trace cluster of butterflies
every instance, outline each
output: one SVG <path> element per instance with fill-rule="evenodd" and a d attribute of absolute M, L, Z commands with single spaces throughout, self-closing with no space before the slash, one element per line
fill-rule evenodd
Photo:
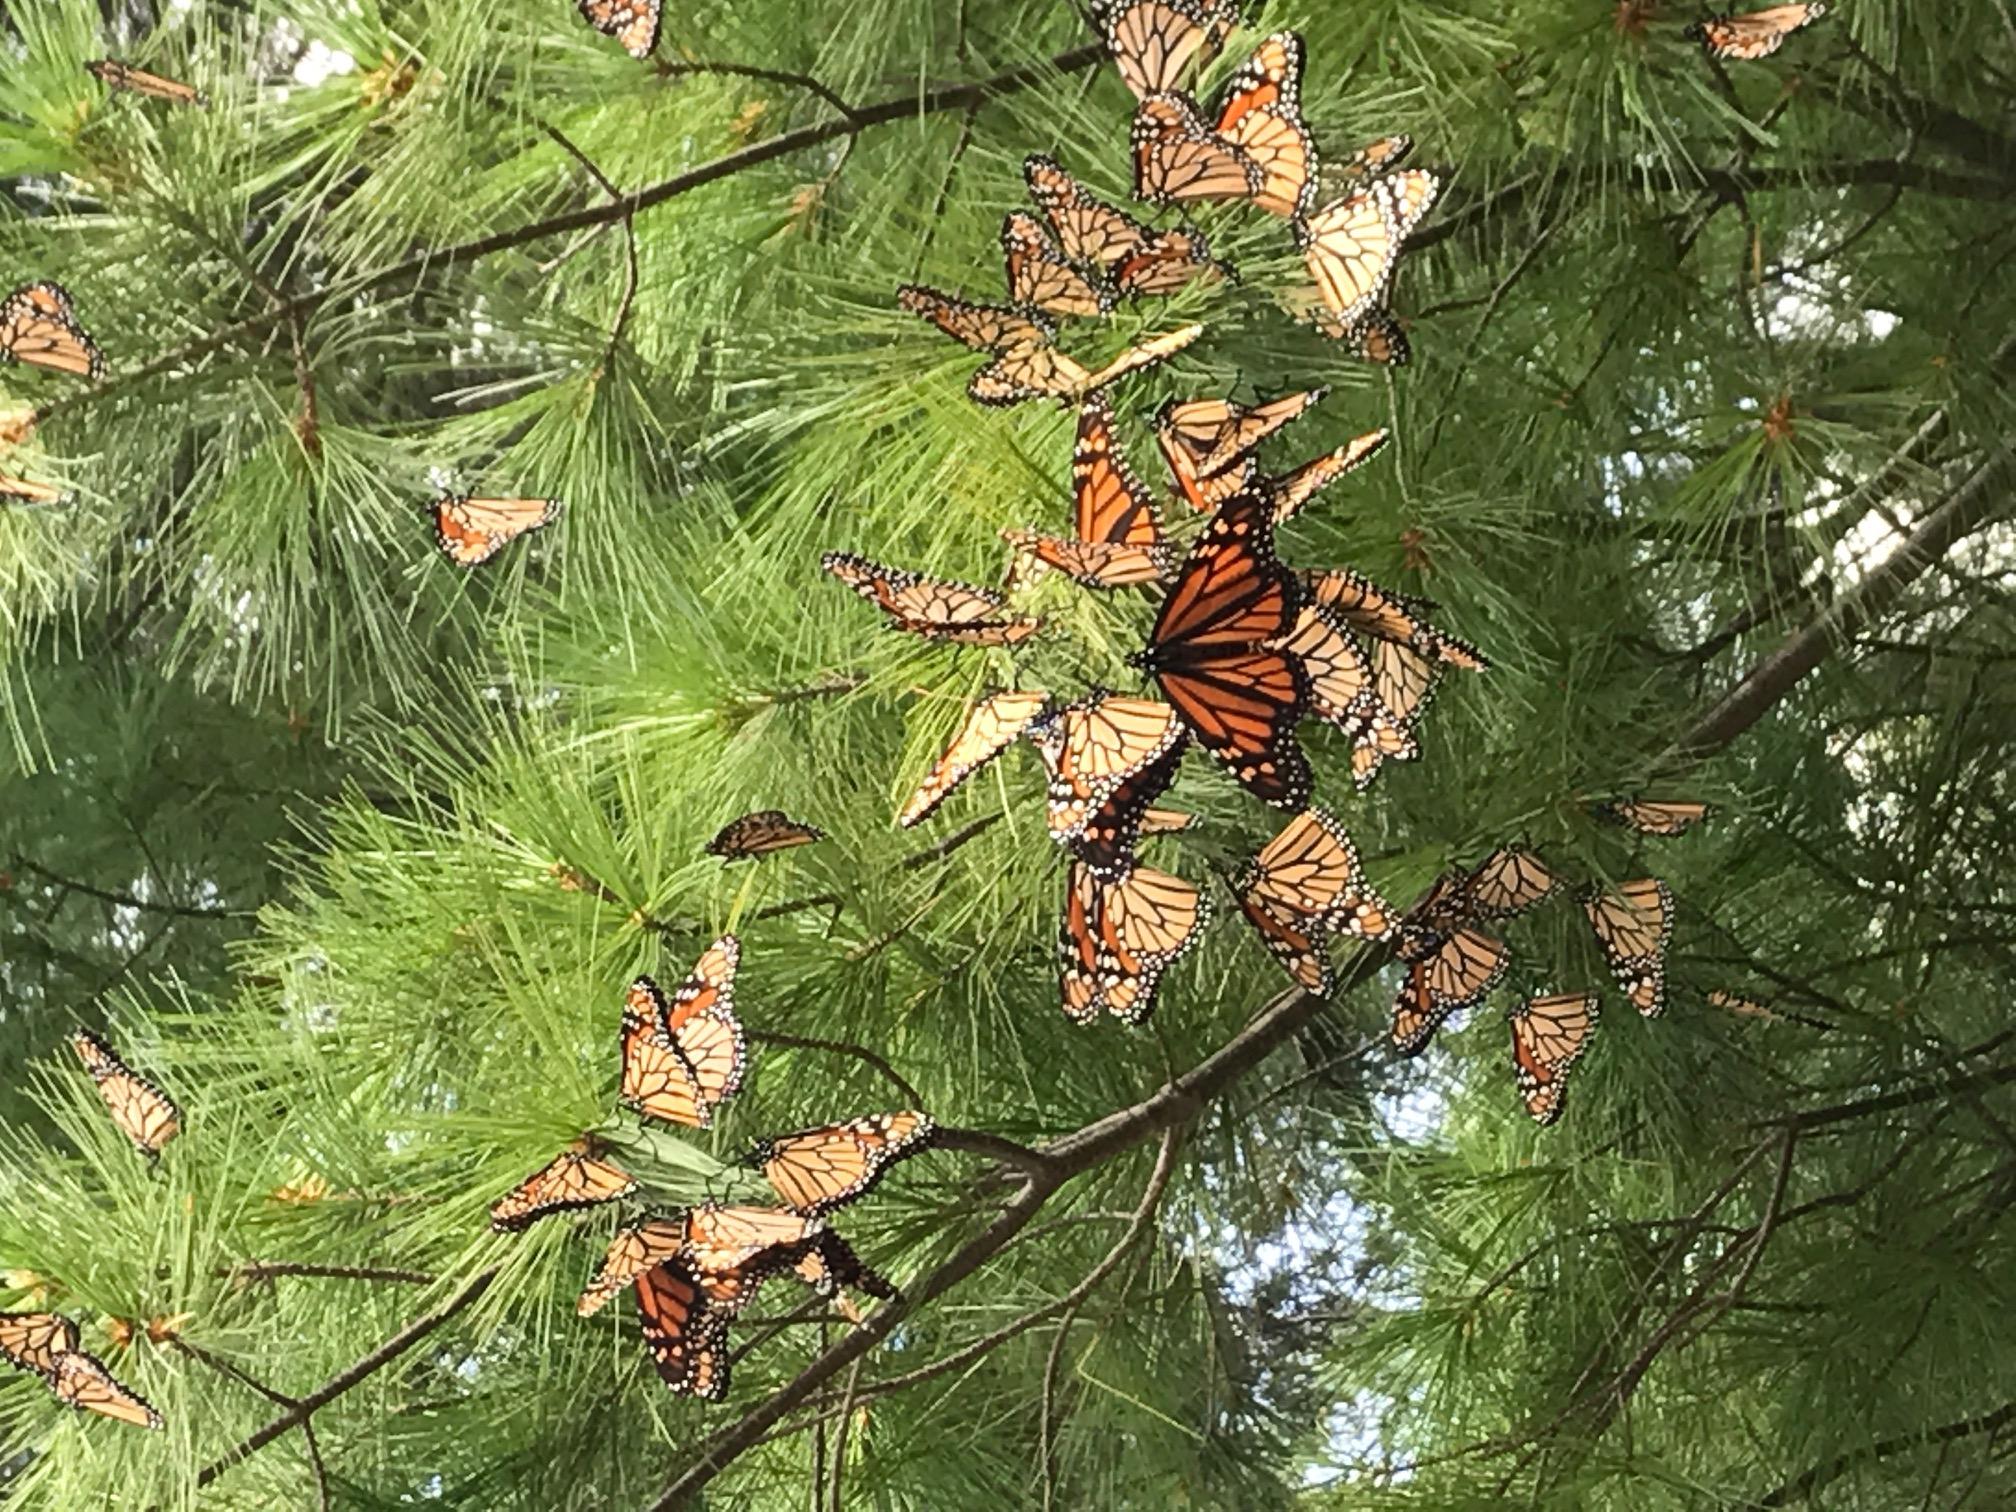
<path fill-rule="evenodd" d="M 116 1379 L 101 1361 L 82 1349 L 76 1322 L 52 1312 L 0 1313 L 0 1359 L 41 1378 L 59 1400 L 74 1409 L 153 1429 L 163 1428 L 162 1415 L 139 1394 Z M 157 1159 L 166 1144 L 180 1133 L 183 1115 L 173 1100 L 151 1081 L 134 1071 L 101 1036 L 81 1029 L 71 1036 L 71 1046 L 85 1067 L 116 1126 L 150 1162 Z"/>
<path fill-rule="evenodd" d="M 727 1329 L 767 1278 L 786 1272 L 850 1310 L 846 1289 L 885 1299 L 896 1294 L 889 1282 L 865 1265 L 826 1218 L 871 1190 L 896 1163 L 930 1146 L 936 1128 L 928 1114 L 908 1110 L 868 1115 L 757 1140 L 746 1162 L 760 1170 L 782 1204 L 705 1203 L 668 1215 L 654 1215 L 620 1229 L 576 1308 L 588 1317 L 625 1289 L 634 1289 L 642 1340 L 662 1380 L 676 1393 L 718 1399 L 728 1391 L 731 1364 Z M 619 1099 L 642 1116 L 689 1128 L 710 1128 L 719 1107 L 742 1088 L 747 1068 L 746 1040 L 732 1000 L 740 949 L 733 935 L 714 941 L 679 988 L 668 995 L 647 975 L 630 984 L 621 1021 Z M 498 1231 L 517 1232 L 552 1214 L 600 1206 L 636 1193 L 637 1180 L 612 1160 L 604 1142 L 586 1134 L 491 1205 L 490 1221 Z"/>

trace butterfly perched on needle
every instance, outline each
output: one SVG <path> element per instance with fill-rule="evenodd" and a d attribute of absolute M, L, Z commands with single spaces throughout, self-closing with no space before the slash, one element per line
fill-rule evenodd
<path fill-rule="evenodd" d="M 1333 985 L 1324 936 L 1339 934 L 1376 941 L 1392 935 L 1396 921 L 1392 909 L 1366 880 L 1357 848 L 1339 821 L 1321 809 L 1311 808 L 1297 815 L 1255 855 L 1232 884 L 1232 890 L 1248 920 L 1267 947 L 1297 984 L 1310 993 L 1327 997 Z"/>
<path fill-rule="evenodd" d="M 1295 740 L 1295 727 L 1307 707 L 1307 681 L 1298 661 L 1276 643 L 1295 622 L 1300 602 L 1300 582 L 1274 555 L 1270 501 L 1262 494 L 1248 491 L 1226 501 L 1194 543 L 1166 593 L 1146 646 L 1130 659 L 1153 677 L 1193 738 L 1261 801 L 1289 810 L 1304 806 L 1313 783 L 1308 761 Z"/>
<path fill-rule="evenodd" d="M 883 611 L 893 628 L 931 640 L 982 646 L 1011 646 L 1029 638 L 1041 628 L 1042 620 L 1008 614 L 1004 596 L 997 591 L 886 566 L 852 553 L 828 552 L 821 557 L 821 568 Z"/>
<path fill-rule="evenodd" d="M 1251 452 L 1268 436 L 1305 413 L 1329 393 L 1326 387 L 1286 395 L 1249 406 L 1226 400 L 1170 401 L 1157 412 L 1154 432 L 1179 492 L 1198 512 L 1211 513 L 1234 495 L 1253 487 L 1259 474 Z"/>
<path fill-rule="evenodd" d="M 663 0 L 577 0 L 577 7 L 584 20 L 599 32 L 615 37 L 631 56 L 640 60 L 649 56 L 655 48 L 661 27 Z"/>
<path fill-rule="evenodd" d="M 109 88 L 171 103 L 207 108 L 209 102 L 202 92 L 184 83 L 136 68 L 128 64 L 110 58 L 87 61 L 83 67 Z"/>
<path fill-rule="evenodd" d="M 1051 158 L 1033 154 L 1025 160 L 1024 175 L 1033 201 L 1043 213 L 1065 259 L 1104 270 L 1115 293 L 1126 296 L 1172 294 L 1192 283 L 1207 283 L 1230 275 L 1230 270 L 1214 259 L 1202 234 L 1187 228 L 1156 230 L 1095 196 Z"/>
<path fill-rule="evenodd" d="M 746 1065 L 746 1046 L 741 1025 L 733 1010 L 733 983 L 739 959 L 739 942 L 727 934 L 711 944 L 682 984 L 668 997 L 650 976 L 638 976 L 628 990 L 621 1026 L 620 1100 L 644 1115 L 691 1127 L 709 1128 L 715 1108 L 739 1091 Z"/>
<path fill-rule="evenodd" d="M 1567 1075 L 1589 1044 L 1599 1017 L 1597 994 L 1588 992 L 1539 996 L 1527 1000 L 1509 1015 L 1515 1082 L 1531 1117 L 1543 1126 L 1556 1122 L 1563 1112 Z"/>
<path fill-rule="evenodd" d="M 620 1199 L 634 1191 L 637 1183 L 626 1171 L 604 1158 L 600 1144 L 585 1135 L 492 1204 L 489 1211 L 491 1226 L 501 1232 L 521 1231 L 542 1218 L 562 1212 L 583 1209 Z"/>
<path fill-rule="evenodd" d="M 1292 517 L 1329 484 L 1355 470 L 1383 450 L 1389 438 L 1388 432 L 1383 428 L 1358 436 L 1338 447 L 1277 477 L 1267 478 L 1260 484 L 1272 502 L 1275 523 L 1279 525 Z"/>
<path fill-rule="evenodd" d="M 1588 888 L 1581 900 L 1602 953 L 1625 996 L 1644 1017 L 1657 1017 L 1665 1010 L 1665 958 L 1672 931 L 1674 902 L 1670 887 L 1653 877 L 1619 883 L 1614 889 Z"/>
<path fill-rule="evenodd" d="M 1476 927 L 1476 921 L 1508 918 L 1529 910 L 1554 892 L 1559 879 L 1534 852 L 1523 846 L 1501 846 L 1474 870 L 1457 869 L 1444 874 L 1401 921 L 1398 950 L 1408 972 L 1393 1005 L 1392 1036 L 1397 1052 L 1407 1057 L 1421 1053 L 1445 1019 L 1480 1002 L 1496 985 L 1510 965 L 1510 951 L 1500 939 Z"/>
<path fill-rule="evenodd" d="M 59 1315 L 42 1313 L 0 1313 L 0 1357 L 15 1367 L 39 1376 L 65 1406 L 158 1431 L 165 1425 L 160 1413 L 129 1387 L 118 1381 L 97 1358 L 82 1350 L 76 1323 Z"/>
<path fill-rule="evenodd" d="M 1095 0 L 1093 18 L 1126 85 L 1138 98 L 1179 87 L 1193 67 L 1207 63 L 1219 54 L 1226 36 L 1239 25 L 1238 11 L 1228 0 Z"/>
<path fill-rule="evenodd" d="M 489 561 L 511 542 L 551 523 L 561 511 L 562 500 L 520 497 L 480 497 L 463 494 L 443 494 L 429 503 L 438 546 L 451 561 L 470 569 Z"/>
<path fill-rule="evenodd" d="M 1151 337 L 1093 372 L 1055 347 L 1055 327 L 1039 312 L 978 305 L 913 284 L 898 289 L 898 306 L 925 319 L 967 347 L 991 353 L 993 359 L 976 372 L 968 384 L 969 397 L 986 406 L 1001 407 L 1043 397 L 1072 402 L 1135 371 L 1164 362 L 1202 335 L 1202 325 L 1193 324 Z"/>
<path fill-rule="evenodd" d="M 1597 805 L 1593 811 L 1598 818 L 1648 836 L 1671 837 L 1683 834 L 1705 821 L 1713 813 L 1710 805 L 1697 801 L 1622 799 Z"/>
<path fill-rule="evenodd" d="M 1276 215 L 1293 218 L 1305 212 L 1316 187 L 1318 168 L 1316 144 L 1301 119 L 1299 97 L 1304 48 L 1297 34 L 1284 32 L 1268 36 L 1227 82 L 1217 100 L 1211 124 L 1206 124 L 1187 95 L 1169 91 L 1148 94 L 1137 109 L 1131 137 L 1137 196 L 1152 203 L 1245 201 Z"/>
<path fill-rule="evenodd" d="M 705 846 L 706 852 L 728 862 L 756 858 L 779 851 L 815 843 L 826 838 L 825 832 L 814 826 L 792 819 L 781 810 L 769 809 L 744 814 L 722 827 Z"/>
<path fill-rule="evenodd" d="M 1104 1011 L 1130 1025 L 1144 1024 L 1151 1017 L 1162 976 L 1196 943 L 1209 919 L 1209 906 L 1196 887 L 1181 878 L 1137 864 L 1121 875 L 1105 879 L 1083 862 L 1074 860 L 1068 871 L 1064 917 L 1060 932 L 1060 988 L 1064 1012 L 1077 1023 L 1090 1024 Z"/>
<path fill-rule="evenodd" d="M 101 350 L 76 319 L 72 297 L 62 285 L 47 280 L 19 286 L 0 302 L 0 359 L 94 380 L 104 378 L 107 364 Z"/>
<path fill-rule="evenodd" d="M 1781 4 L 1750 13 L 1715 16 L 1687 27 L 1685 35 L 1700 42 L 1706 52 L 1717 59 L 1756 61 L 1774 54 L 1790 36 L 1826 15 L 1829 6 L 1814 0 L 1810 3 Z"/>
<path fill-rule="evenodd" d="M 9 501 L 26 505 L 54 505 L 68 502 L 71 496 L 59 489 L 22 478 L 0 476 L 0 501 Z"/>
<path fill-rule="evenodd" d="M 792 1210 L 808 1218 L 817 1218 L 852 1203 L 874 1188 L 894 1165 L 929 1148 L 938 1127 L 927 1114 L 908 1110 L 869 1115 L 758 1140 L 746 1161 L 761 1170 L 769 1184 Z"/>
<path fill-rule="evenodd" d="M 912 827 L 934 812 L 963 782 L 1011 746 L 1049 707 L 1049 694 L 1042 690 L 998 692 L 971 705 L 958 731 L 899 814 L 896 822 L 903 827 Z"/>
<path fill-rule="evenodd" d="M 1295 234 L 1324 309 L 1336 332 L 1348 334 L 1376 308 L 1384 304 L 1402 247 L 1439 196 L 1440 178 L 1424 170 L 1410 169 L 1373 181 L 1295 223 Z"/>
<path fill-rule="evenodd" d="M 71 1035 L 72 1047 L 88 1071 L 116 1126 L 149 1161 L 157 1159 L 163 1147 L 181 1131 L 182 1112 L 172 1099 L 155 1084 L 133 1071 L 103 1038 L 87 1030 L 78 1030 Z"/>
<path fill-rule="evenodd" d="M 1161 581 L 1174 565 L 1174 554 L 1167 544 L 1154 494 L 1137 478 L 1117 443 L 1110 406 L 1104 394 L 1094 393 L 1081 406 L 1073 468 L 1076 535 L 1070 539 L 1027 530 L 1004 530 L 1002 538 L 1038 561 L 1089 587 L 1113 588 Z"/>
<path fill-rule="evenodd" d="M 1050 835 L 1103 880 L 1116 880 L 1134 865 L 1133 848 L 1150 805 L 1172 784 L 1187 741 L 1172 706 L 1152 699 L 1117 697 L 1095 688 L 1079 700 L 1034 722 L 1026 732 L 1049 772 L 1047 818 Z"/>
<path fill-rule="evenodd" d="M 1113 289 L 1086 276 L 1067 258 L 1033 216 L 1014 210 L 1004 218 L 1001 234 L 1008 294 L 1013 305 L 1040 310 L 1048 315 L 1084 318 L 1101 318 L 1110 311 L 1116 298 Z"/>

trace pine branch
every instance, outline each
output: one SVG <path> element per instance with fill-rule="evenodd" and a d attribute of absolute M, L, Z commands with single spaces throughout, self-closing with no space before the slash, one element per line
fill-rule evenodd
<path fill-rule="evenodd" d="M 133 895 L 64 877 L 28 858 L 16 855 L 12 867 L 35 874 L 55 886 L 89 896 L 122 907 L 186 918 L 213 920 L 249 918 L 255 916 L 248 911 L 212 908 L 141 899 Z"/>
<path fill-rule="evenodd" d="M 279 1277 L 310 1277 L 421 1285 L 432 1285 L 438 1278 L 435 1274 L 414 1270 L 390 1268 L 328 1265 L 310 1262 L 252 1260 L 228 1267 L 220 1267 L 213 1273 L 219 1277 L 251 1284 L 267 1282 Z"/>
<path fill-rule="evenodd" d="M 315 1413 L 396 1360 L 478 1299 L 497 1277 L 500 1268 L 493 1267 L 478 1274 L 439 1309 L 419 1319 L 381 1346 L 332 1378 L 204 1468 L 195 1479 L 199 1489 L 297 1425 L 305 1426 Z"/>
<path fill-rule="evenodd" d="M 862 1046 L 849 1042 L 797 1035 L 771 1030 L 745 1029 L 746 1038 L 755 1042 L 789 1048 L 815 1049 L 854 1057 L 873 1067 L 899 1090 L 912 1108 L 922 1109 L 926 1106 L 924 1097 L 884 1057 Z"/>
<path fill-rule="evenodd" d="M 1816 1466 L 1761 1497 L 1755 1504 L 1760 1507 L 1778 1507 L 1809 1499 L 1814 1492 L 1864 1464 L 1935 1444 L 1945 1444 L 1984 1433 L 1996 1434 L 2016 1420 L 2016 1402 L 2010 1402 L 1988 1413 L 1952 1422 L 1919 1433 L 1902 1435 L 1880 1441 Z"/>

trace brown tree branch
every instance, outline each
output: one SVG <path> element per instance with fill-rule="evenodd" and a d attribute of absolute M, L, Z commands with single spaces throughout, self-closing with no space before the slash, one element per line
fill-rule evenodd
<path fill-rule="evenodd" d="M 1991 1412 L 1953 1422 L 1920 1433 L 1901 1435 L 1877 1442 L 1819 1465 L 1761 1497 L 1755 1504 L 1760 1507 L 1778 1507 L 1804 1500 L 1817 1490 L 1863 1464 L 1933 1444 L 1944 1444 L 1983 1433 L 1996 1433 L 2016 1420 L 2016 1402 L 2009 1402 Z"/>
<path fill-rule="evenodd" d="M 897 1072 L 885 1058 L 864 1046 L 842 1041 L 795 1035 L 778 1031 L 745 1028 L 745 1035 L 751 1041 L 787 1048 L 811 1049 L 851 1056 L 871 1066 L 900 1091 L 912 1108 L 923 1109 L 926 1102 L 916 1088 Z"/>
<path fill-rule="evenodd" d="M 479 1298 L 500 1273 L 496 1266 L 479 1273 L 437 1310 L 420 1318 L 376 1350 L 352 1364 L 198 1472 L 195 1484 L 200 1488 L 216 1480 L 222 1473 L 300 1424 L 304 1426 L 316 1412 L 395 1361 Z"/>
<path fill-rule="evenodd" d="M 416 1270 L 374 1267 L 329 1265 L 311 1262 L 251 1260 L 227 1267 L 220 1267 L 213 1273 L 220 1277 L 251 1283 L 266 1282 L 278 1277 L 310 1277 L 421 1285 L 432 1285 L 438 1278 L 435 1274 Z"/>

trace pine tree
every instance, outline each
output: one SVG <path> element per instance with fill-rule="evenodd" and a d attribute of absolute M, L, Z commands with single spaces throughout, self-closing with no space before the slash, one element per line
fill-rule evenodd
<path fill-rule="evenodd" d="M 1063 878 L 1027 755 L 993 766 L 915 833 L 889 819 L 980 690 L 1133 686 L 1147 603 L 1047 579 L 1023 596 L 1050 629 L 1013 655 L 892 636 L 816 566 L 838 548 L 973 582 L 1000 581 L 1003 527 L 1057 524 L 1067 505 L 1071 416 L 1049 405 L 977 410 L 961 392 L 975 360 L 893 306 L 904 280 L 999 299 L 997 229 L 1036 150 L 1124 202 L 1130 99 L 1074 7 L 1027 0 L 670 7 L 655 58 L 636 62 L 559 0 L 50 0 L 0 17 L 0 277 L 61 280 L 112 366 L 97 385 L 0 367 L 0 470 L 69 489 L 67 506 L 0 508 L 5 1046 L 0 1232 L 8 1311 L 55 1310 L 166 1418 L 159 1435 L 64 1412 L 28 1374 L 0 1391 L 9 1496 L 28 1507 L 1129 1505 L 1994 1506 L 2014 1496 L 2011 1271 L 1998 1227 L 2016 1191 L 2005 1002 L 2016 894 L 2009 786 L 2011 227 L 2016 39 L 1999 4 L 1841 6 L 1764 62 L 1715 64 L 1651 3 L 1246 7 L 1307 41 L 1304 109 L 1329 159 L 1397 130 L 1448 183 L 1401 266 L 1412 366 L 1372 368 L 1282 311 L 1302 265 L 1280 221 L 1230 208 L 1197 216 L 1240 280 L 1141 303 L 1073 352 L 1201 320 L 1204 339 L 1113 393 L 1142 472 L 1164 398 L 1334 388 L 1268 455 L 1284 465 L 1382 425 L 1393 443 L 1283 530 L 1283 553 L 1427 595 L 1494 666 L 1446 680 L 1413 761 L 1354 796 L 1344 741 L 1310 733 L 1320 786 L 1394 901 L 1522 836 L 1575 882 L 1662 876 L 1678 898 L 1667 1013 L 1642 1022 L 1620 998 L 1572 904 L 1517 920 L 1503 1002 L 1600 986 L 1604 1016 L 1554 1128 L 1522 1113 L 1495 1008 L 1446 1027 L 1418 1062 L 1387 1050 L 1391 952 L 1342 949 L 1331 1002 L 1292 991 L 1231 907 L 1170 978 L 1151 1028 L 1075 1027 L 1058 1013 L 1054 953 Z M 726 1404 L 672 1398 L 639 1348 L 627 1301 L 583 1323 L 570 1305 L 620 1219 L 610 1207 L 495 1234 L 487 1204 L 586 1130 L 614 1139 L 654 1210 L 763 1189 L 737 1158 L 763 1132 L 919 1104 L 947 1129 L 837 1225 L 906 1295 L 856 1322 L 777 1280 L 742 1322 Z M 672 982 L 724 930 L 738 932 L 754 1078 L 714 1131 L 692 1135 L 618 1113 L 612 1077 L 624 984 L 642 970 Z M 107 1032 L 188 1114 L 157 1165 L 121 1137 L 62 1040 L 78 1022 Z M 1153 854 L 1199 882 L 1237 867 L 1281 822 L 1193 757 L 1170 800 L 1204 821 Z M 428 542 L 437 470 L 458 489 L 564 499 L 555 523 L 467 573 Z M 727 867 L 702 850 L 727 818 L 772 806 L 819 824 L 830 841 Z M 1597 823 L 1590 802 L 1635 793 L 1713 801 L 1707 826 L 1661 841 Z M 110 94 L 82 66 L 109 54 L 202 88 L 207 109 Z"/>

